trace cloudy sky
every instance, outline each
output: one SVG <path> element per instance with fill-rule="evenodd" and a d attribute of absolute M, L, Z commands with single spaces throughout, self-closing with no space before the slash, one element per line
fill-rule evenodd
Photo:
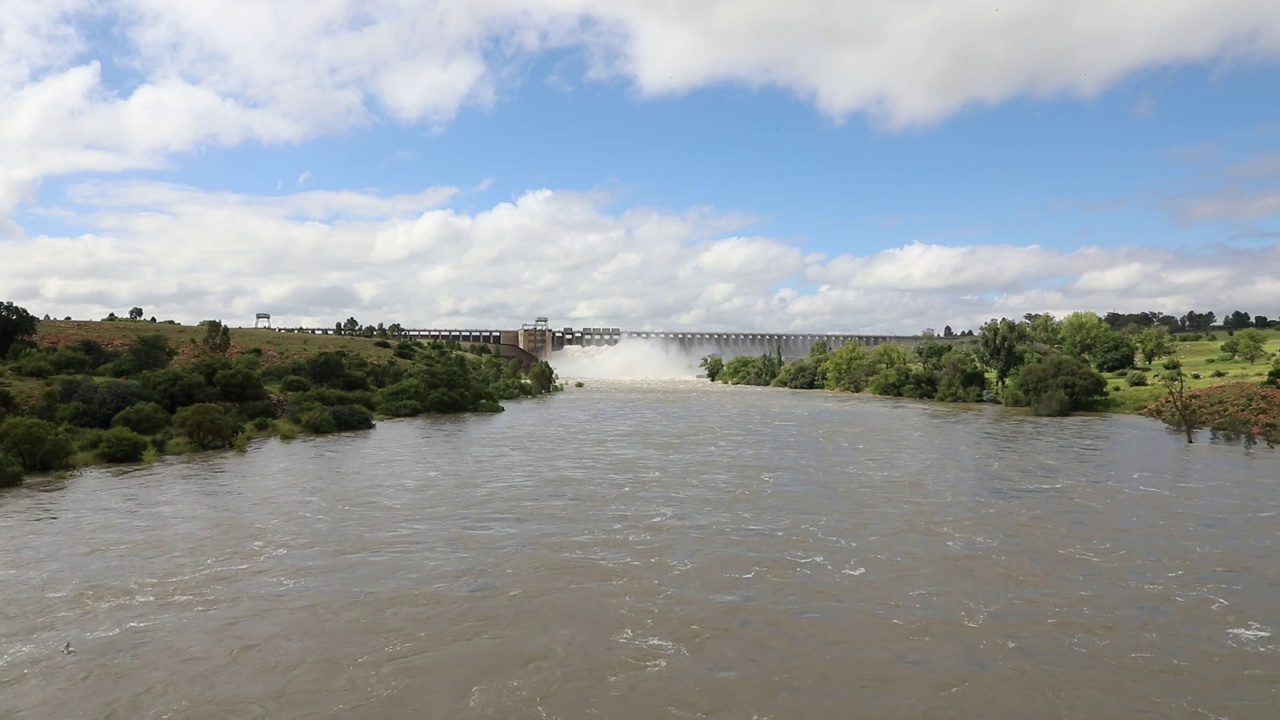
<path fill-rule="evenodd" d="M 892 332 L 974 327 L 986 318 L 1035 311 L 1235 310 L 1280 317 L 1280 17 L 1275 0 L 867 0 L 840 3 L 820 0 L 0 0 L 0 295 L 43 315 L 97 318 L 138 305 L 161 318 L 251 324 L 254 312 L 271 312 L 279 325 L 331 324 L 348 316 L 415 327 L 511 327 L 545 314 L 554 326 Z"/>

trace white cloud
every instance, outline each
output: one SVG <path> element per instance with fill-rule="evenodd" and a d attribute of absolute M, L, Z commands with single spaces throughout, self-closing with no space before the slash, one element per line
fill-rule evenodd
<path fill-rule="evenodd" d="M 1140 69 L 1177 63 L 1280 58 L 1280 16 L 1273 0 L 1078 0 L 1026 0 L 997 7 L 985 0 L 883 0 L 836 4 L 827 0 L 710 0 L 661 4 L 645 0 L 391 0 L 375 4 L 356 0 L 224 0 L 216 3 L 163 0 L 6 0 L 0 27 L 0 217 L 29 195 L 42 178 L 65 173 L 158 167 L 171 155 L 209 145 L 294 142 L 387 119 L 400 123 L 447 124 L 463 104 L 490 105 L 506 86 L 523 81 L 522 66 L 548 48 L 585 47 L 590 77 L 620 77 L 648 95 L 686 92 L 720 82 L 785 87 L 836 119 L 863 112 L 888 128 L 936 122 L 970 105 L 997 103 L 1018 95 L 1093 95 Z M 109 86 L 101 76 L 104 62 L 128 79 Z M 120 45 L 93 44 L 95 37 L 119 38 Z"/>
<path fill-rule="evenodd" d="M 40 314 L 98 317 L 139 304 L 158 316 L 194 322 L 211 316 L 248 324 L 254 312 L 272 312 L 278 323 L 328 325 L 347 317 L 417 326 L 512 327 L 544 314 L 557 324 L 635 328 L 915 332 L 926 326 L 975 327 L 989 317 L 1038 312 L 1228 309 L 1280 316 L 1280 248 L 1219 250 L 1211 257 L 1146 247 L 1092 248 L 1064 251 L 1029 245 L 946 246 L 919 242 L 862 256 L 822 257 L 773 238 L 739 235 L 742 219 L 701 208 L 678 214 L 642 208 L 611 212 L 612 199 L 604 194 L 539 190 L 470 214 L 443 207 L 455 189 L 433 188 L 402 196 L 310 191 L 271 197 L 218 193 L 159 183 L 92 184 L 75 187 L 70 193 L 92 232 L 78 237 L 18 237 L 7 240 L 0 282 L 14 300 Z"/>
<path fill-rule="evenodd" d="M 303 171 L 298 177 L 295 184 L 300 187 L 304 185 L 314 177 L 310 171 Z"/>

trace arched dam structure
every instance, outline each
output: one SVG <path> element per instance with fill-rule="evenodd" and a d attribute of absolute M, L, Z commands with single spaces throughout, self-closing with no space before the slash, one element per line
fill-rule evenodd
<path fill-rule="evenodd" d="M 527 363 L 539 359 L 554 360 L 554 354 L 568 347 L 601 347 L 633 342 L 652 343 L 663 349 L 691 355 L 718 354 L 726 360 L 739 356 L 781 352 L 784 360 L 807 356 L 813 343 L 823 341 L 832 349 L 851 342 L 868 347 L 890 342 L 913 346 L 923 339 L 919 336 L 903 336 L 831 333 L 652 331 L 631 331 L 613 328 L 551 329 L 540 324 L 515 330 L 475 329 L 405 329 L 400 332 L 400 337 L 425 340 L 454 341 L 464 345 L 482 343 L 493 345 L 499 354 L 518 358 Z M 334 330 L 326 328 L 298 328 L 281 331 L 327 334 Z M 960 340 L 960 338 L 939 338 L 943 340 Z"/>

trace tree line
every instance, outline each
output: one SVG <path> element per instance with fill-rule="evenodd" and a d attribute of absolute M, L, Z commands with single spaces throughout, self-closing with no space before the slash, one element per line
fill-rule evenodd
<path fill-rule="evenodd" d="M 780 350 L 755 357 L 742 355 L 726 362 L 716 354 L 701 359 L 708 379 L 732 384 L 763 385 L 801 389 L 815 388 L 952 402 L 992 402 L 1025 407 L 1040 415 L 1065 415 L 1075 411 L 1099 408 L 1107 394 L 1104 373 L 1122 374 L 1130 385 L 1148 385 L 1152 364 L 1171 355 L 1175 349 L 1173 327 L 1184 328 L 1180 321 L 1164 322 L 1158 314 L 1104 317 L 1091 312 L 1074 312 L 1060 319 L 1050 314 L 1025 314 L 1022 319 L 991 319 L 971 336 L 946 335 L 943 340 L 927 335 L 912 347 L 889 343 L 868 348 L 851 342 L 831 350 L 823 340 L 813 344 L 808 356 L 785 362 Z M 1228 358 L 1255 362 L 1268 356 L 1262 331 L 1252 327 L 1232 331 L 1220 348 Z M 1177 360 L 1170 358 L 1154 376 L 1181 404 L 1186 398 L 1186 379 Z M 1206 326 L 1204 316 L 1193 312 L 1183 316 L 1195 331 Z"/>

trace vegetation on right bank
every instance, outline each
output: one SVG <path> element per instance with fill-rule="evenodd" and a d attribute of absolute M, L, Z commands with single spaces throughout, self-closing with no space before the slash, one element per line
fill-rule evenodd
<path fill-rule="evenodd" d="M 804 389 L 813 388 L 950 402 L 994 402 L 1028 409 L 1037 415 L 1060 416 L 1079 411 L 1144 412 L 1186 432 L 1189 442 L 1200 426 L 1280 443 L 1280 360 L 1274 350 L 1280 343 L 1280 332 L 1242 324 L 1225 328 L 1197 327 L 1213 314 L 1189 313 L 1198 330 L 1172 333 L 1170 326 L 1154 321 L 1155 313 L 1142 315 L 1151 321 L 1117 323 L 1136 316 L 1102 317 L 1090 312 L 1077 312 L 1060 319 L 1048 314 L 1029 314 L 1020 319 L 991 319 L 976 334 L 940 337 L 926 333 L 912 346 L 886 343 L 869 348 L 850 343 L 833 349 L 821 341 L 814 344 L 808 356 L 784 362 L 781 352 L 725 360 L 715 354 L 703 358 L 701 366 L 712 381 Z"/>

